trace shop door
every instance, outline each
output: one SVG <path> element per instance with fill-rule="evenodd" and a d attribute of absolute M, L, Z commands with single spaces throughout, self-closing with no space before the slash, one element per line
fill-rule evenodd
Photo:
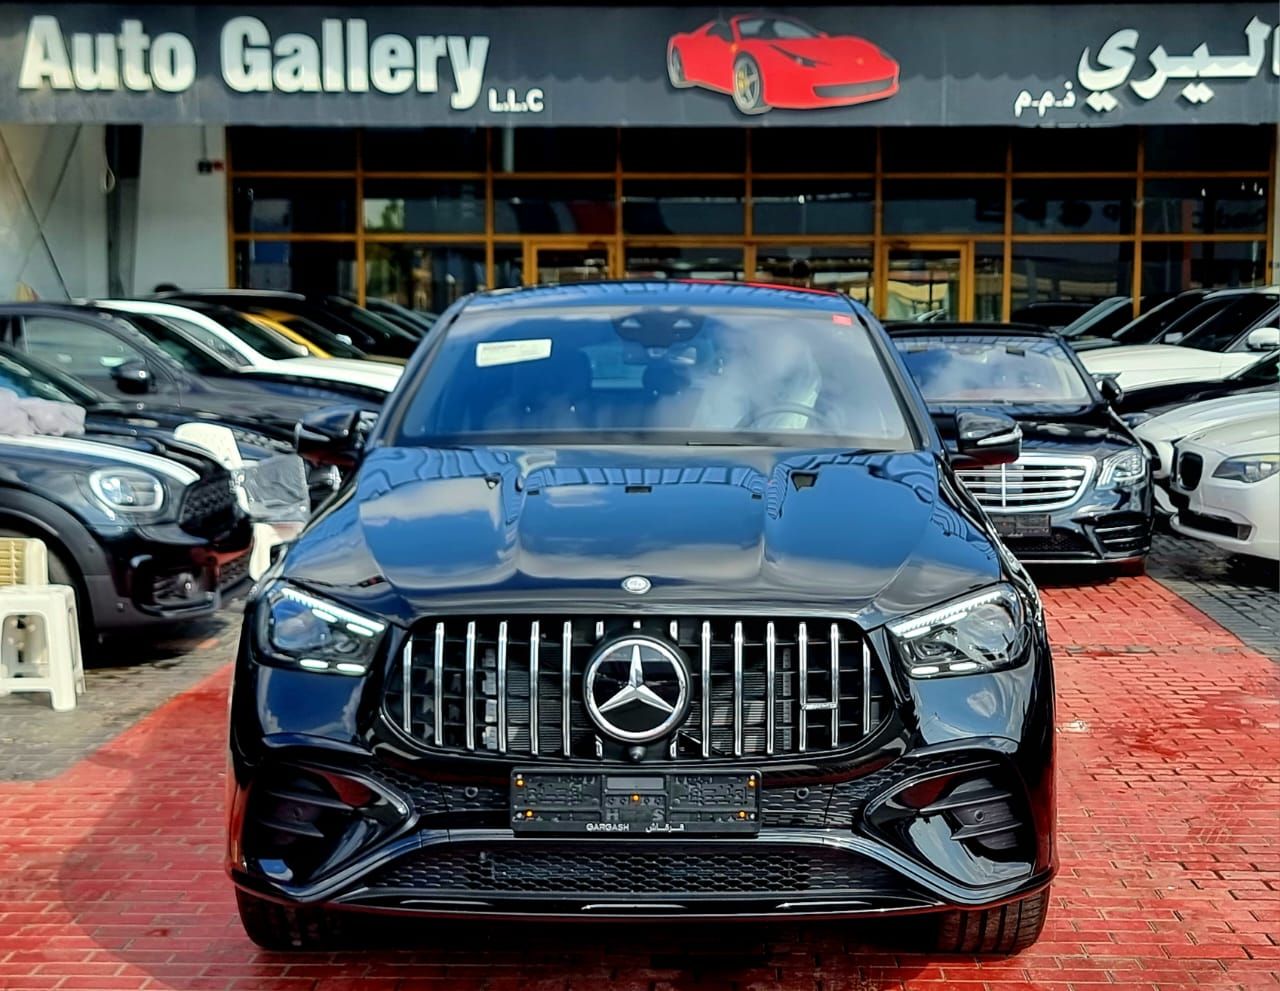
<path fill-rule="evenodd" d="M 970 244 L 925 244 L 893 242 L 885 245 L 882 266 L 882 292 L 878 309 L 884 320 L 966 320 L 972 317 L 972 269 Z"/>
<path fill-rule="evenodd" d="M 572 246 L 540 244 L 534 244 L 530 246 L 531 263 L 526 270 L 532 274 L 531 284 L 562 284 L 597 281 L 612 277 L 613 270 L 611 246 L 603 244 Z"/>

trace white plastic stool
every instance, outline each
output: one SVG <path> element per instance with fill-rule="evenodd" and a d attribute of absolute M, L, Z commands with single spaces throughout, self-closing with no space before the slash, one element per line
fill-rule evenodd
<path fill-rule="evenodd" d="M 250 578 L 255 581 L 269 568 L 272 562 L 272 550 L 275 546 L 295 540 L 305 525 L 301 522 L 254 522 L 252 526 L 253 540 L 249 569 Z"/>
<path fill-rule="evenodd" d="M 82 655 L 74 590 L 68 586 L 47 584 L 47 554 L 43 543 L 37 540 L 0 538 L 0 560 L 4 565 L 0 578 L 0 696 L 16 692 L 50 692 L 53 710 L 66 711 L 76 708 L 78 694 L 85 691 Z"/>

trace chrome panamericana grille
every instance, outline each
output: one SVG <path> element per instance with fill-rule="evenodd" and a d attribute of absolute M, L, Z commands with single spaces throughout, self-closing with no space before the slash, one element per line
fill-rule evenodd
<path fill-rule="evenodd" d="M 387 718 L 431 749 L 463 754 L 554 759 L 623 760 L 623 747 L 603 734 L 587 715 L 582 678 L 599 645 L 634 631 L 659 637 L 679 647 L 688 668 L 691 703 L 687 717 L 668 740 L 649 745 L 652 759 L 685 760 L 763 759 L 846 749 L 862 740 L 888 712 L 889 695 L 869 645 L 855 624 L 830 618 L 680 617 L 475 616 L 442 618 L 419 623 L 405 647 L 388 686 L 385 703 Z"/>
<path fill-rule="evenodd" d="M 973 469 L 960 469 L 955 473 L 986 509 L 1002 512 L 1044 511 L 1067 506 L 1079 499 L 1092 479 L 1096 464 L 1091 457 L 1078 457 L 1025 454 L 1012 464 Z"/>

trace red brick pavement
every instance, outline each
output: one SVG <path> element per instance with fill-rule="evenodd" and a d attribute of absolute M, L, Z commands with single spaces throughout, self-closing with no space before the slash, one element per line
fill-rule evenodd
<path fill-rule="evenodd" d="M 56 780 L 0 785 L 0 989 L 147 988 L 298 991 L 358 991 L 742 988 L 763 990 L 874 991 L 905 988 L 1004 991 L 1021 988 L 1280 989 L 1280 695 L 1276 667 L 1151 580 L 1131 579 L 1096 587 L 1046 590 L 1059 673 L 1061 871 L 1043 941 L 1014 959 L 987 961 L 907 952 L 895 926 L 642 927 L 547 929 L 505 925 L 421 929 L 425 948 L 311 956 L 272 955 L 253 948 L 239 929 L 221 866 L 222 744 L 227 672 L 182 695 Z"/>

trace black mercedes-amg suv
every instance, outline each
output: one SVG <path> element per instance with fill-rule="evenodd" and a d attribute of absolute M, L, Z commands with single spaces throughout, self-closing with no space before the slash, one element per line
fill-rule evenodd
<path fill-rule="evenodd" d="M 950 951 L 1013 952 L 1032 943 L 1043 926 L 1054 859 L 1053 671 L 1038 592 L 951 466 L 1007 463 L 1019 455 L 1020 428 L 1006 416 L 960 413 L 950 456 L 894 347 L 871 315 L 841 295 L 745 285 L 636 282 L 551 287 L 469 296 L 444 313 L 359 453 L 359 467 L 258 587 L 247 610 L 232 699 L 228 865 L 248 935 L 266 947 L 327 948 L 357 910 L 405 915 L 576 919 L 847 917 L 939 912 L 938 947 Z M 359 433 L 339 413 L 303 432 L 304 444 L 350 445 Z"/>

